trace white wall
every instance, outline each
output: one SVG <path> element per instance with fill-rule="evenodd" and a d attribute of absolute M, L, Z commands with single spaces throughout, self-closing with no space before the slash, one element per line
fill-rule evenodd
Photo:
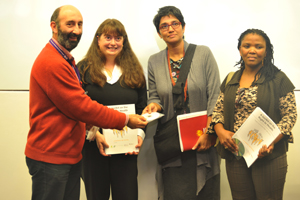
<path fill-rule="evenodd" d="M 164 43 L 158 36 L 152 22 L 154 16 L 160 7 L 168 5 L 174 5 L 180 8 L 185 18 L 186 24 L 185 38 L 188 42 L 206 45 L 210 47 L 218 63 L 222 80 L 229 71 L 237 70 L 233 66 L 239 59 L 239 54 L 236 47 L 239 35 L 248 28 L 260 28 L 268 34 L 274 46 L 275 56 L 275 64 L 288 75 L 296 87 L 296 95 L 298 106 L 300 99 L 300 85 L 298 61 L 298 54 L 300 50 L 300 25 L 298 21 L 300 17 L 300 0 L 254 0 L 250 1 L 230 0 L 184 0 L 166 0 L 162 1 L 136 0 L 112 0 L 108 1 L 100 0 L 54 0 L 50 1 L 40 0 L 0 0 L 0 22 L 2 26 L 0 37 L 1 48 L 0 53 L 1 66 L 0 81 L 0 125 L 2 138 L 0 142 L 0 156 L 2 161 L 0 167 L 0 198 L 9 200 L 30 199 L 31 182 L 25 162 L 24 149 L 29 126 L 28 117 L 29 100 L 28 95 L 30 69 L 36 57 L 51 36 L 50 17 L 55 9 L 62 5 L 71 4 L 77 7 L 82 13 L 84 20 L 84 31 L 80 44 L 72 52 L 77 62 L 84 56 L 92 40 L 93 35 L 101 22 L 108 18 L 115 18 L 119 20 L 125 25 L 131 44 L 146 72 L 147 68 L 147 61 L 150 55 L 165 47 Z M 147 135 L 140 153 L 138 165 L 139 169 L 139 194 L 141 200 L 150 200 L 157 199 L 155 177 L 156 162 L 153 147 L 152 139 L 156 124 L 152 124 L 148 127 Z M 299 121 L 294 129 L 295 144 L 290 145 L 288 156 L 289 165 L 284 197 L 289 200 L 298 199 L 299 195 L 300 182 L 297 169 L 300 165 L 298 157 L 300 150 L 298 143 Z M 223 162 L 222 165 L 221 186 L 222 200 L 231 199 Z M 82 186 L 81 200 L 85 199 L 84 189 Z"/>

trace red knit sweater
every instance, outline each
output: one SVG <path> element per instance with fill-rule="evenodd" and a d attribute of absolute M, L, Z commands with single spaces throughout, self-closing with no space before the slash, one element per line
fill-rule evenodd
<path fill-rule="evenodd" d="M 48 43 L 38 56 L 33 65 L 30 78 L 30 128 L 24 155 L 32 159 L 44 162 L 56 164 L 74 164 L 80 161 L 82 157 L 81 153 L 85 138 L 85 126 L 84 122 L 104 128 L 114 128 L 121 129 L 125 126 L 126 115 L 117 111 L 108 108 L 92 100 L 86 95 L 80 85 L 74 69 L 70 65 L 57 51 L 52 45 Z"/>

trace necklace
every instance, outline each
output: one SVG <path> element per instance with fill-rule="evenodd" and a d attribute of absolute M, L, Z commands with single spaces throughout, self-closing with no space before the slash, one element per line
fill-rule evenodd
<path fill-rule="evenodd" d="M 172 71 L 170 61 L 169 49 L 167 52 L 167 58 L 169 71 L 172 83 L 173 86 L 176 84 L 172 76 Z M 183 48 L 183 57 L 184 59 L 185 52 Z"/>
<path fill-rule="evenodd" d="M 171 80 L 173 86 L 175 86 L 176 83 L 175 82 L 172 75 L 172 71 L 170 62 L 169 49 L 167 52 L 167 57 L 169 72 Z M 186 100 L 187 94 L 187 79 L 185 84 L 184 91 L 184 100 Z M 184 48 L 183 51 L 183 58 L 184 60 L 185 53 Z M 179 75 L 180 77 L 180 72 Z"/>

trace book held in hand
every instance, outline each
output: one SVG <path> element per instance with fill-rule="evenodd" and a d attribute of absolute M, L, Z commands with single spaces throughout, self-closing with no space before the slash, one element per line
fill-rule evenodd
<path fill-rule="evenodd" d="M 135 147 L 138 143 L 137 135 L 138 133 L 138 129 L 130 129 L 130 128 L 126 126 L 122 129 L 124 130 L 110 129 L 103 129 L 103 134 L 107 143 L 108 143 L 109 147 L 110 148 L 105 148 L 105 153 L 109 155 L 110 154 L 124 154 L 130 152 L 137 152 L 140 150 L 139 149 Z M 125 105 L 120 105 L 108 106 L 106 107 L 112 108 L 121 112 L 128 114 L 135 114 L 135 105 L 133 104 L 123 104 Z"/>
<path fill-rule="evenodd" d="M 147 113 L 142 115 L 144 117 L 145 117 L 148 123 L 158 119 L 164 116 L 165 115 L 157 112 L 153 112 L 150 114 Z"/>
<path fill-rule="evenodd" d="M 259 150 L 261 149 L 263 145 L 269 146 L 276 138 L 280 133 L 280 131 L 278 127 L 266 113 L 260 108 L 256 107 L 254 111 L 250 115 L 238 130 L 232 137 L 238 146 L 239 151 L 235 155 L 238 159 L 243 156 L 249 168 L 252 165 L 258 157 Z"/>
<path fill-rule="evenodd" d="M 177 117 L 177 121 L 179 137 L 181 149 L 182 152 L 189 150 L 193 150 L 192 149 L 201 135 L 206 132 L 205 131 L 207 123 L 207 111 L 201 111 L 199 112 L 195 112 L 186 114 L 178 115 Z"/>

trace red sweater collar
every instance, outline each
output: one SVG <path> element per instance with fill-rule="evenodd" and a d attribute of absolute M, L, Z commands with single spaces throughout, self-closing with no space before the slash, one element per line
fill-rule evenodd
<path fill-rule="evenodd" d="M 61 44 L 59 44 L 57 40 L 52 37 L 52 40 L 59 48 L 68 58 L 70 61 L 74 60 L 74 58 L 68 50 L 64 48 Z M 49 43 L 51 44 L 50 41 Z"/>

